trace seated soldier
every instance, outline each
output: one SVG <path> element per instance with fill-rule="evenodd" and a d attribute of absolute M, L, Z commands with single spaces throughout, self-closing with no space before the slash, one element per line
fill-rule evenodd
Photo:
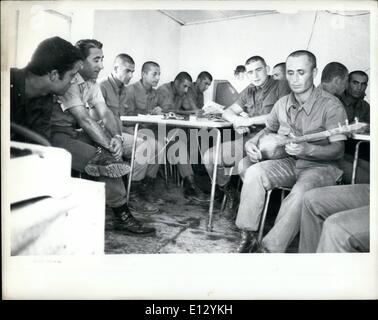
<path fill-rule="evenodd" d="M 156 62 L 148 61 L 143 64 L 141 74 L 141 79 L 133 84 L 126 87 L 125 94 L 125 100 L 122 105 L 121 112 L 122 115 L 127 115 L 136 116 L 140 114 L 146 114 L 158 112 L 156 90 L 153 88 L 156 87 L 160 78 L 160 67 Z M 164 204 L 163 200 L 157 195 L 152 193 L 149 189 L 154 186 L 157 174 L 161 163 L 164 163 L 164 158 L 163 143 L 158 141 L 157 131 L 155 127 L 143 124 L 138 127 L 140 128 L 139 133 L 146 138 L 151 150 L 151 160 L 146 173 L 146 178 L 138 185 L 137 183 L 137 188 L 150 203 L 154 203 Z"/>
<path fill-rule="evenodd" d="M 320 85 L 322 89 L 339 98 L 345 90 L 347 85 L 348 77 L 348 69 L 342 64 L 338 62 L 329 62 L 324 68 L 322 72 L 321 79 L 321 83 Z"/>
<path fill-rule="evenodd" d="M 315 142 L 287 143 L 284 149 L 285 153 L 277 159 L 258 162 L 246 170 L 244 177 L 240 203 L 235 225 L 241 230 L 241 241 L 237 252 L 265 252 L 284 253 L 299 231 L 300 219 L 304 193 L 309 190 L 319 187 L 333 185 L 340 179 L 342 172 L 337 165 L 337 161 L 343 156 L 345 135 L 337 134 Z M 283 139 L 291 135 L 300 136 L 335 128 L 346 120 L 346 113 L 340 101 L 320 87 L 315 88 L 313 82 L 317 73 L 316 58 L 310 51 L 300 50 L 290 54 L 286 61 L 286 75 L 292 93 L 283 97 L 276 102 L 266 121 L 266 127 L 245 144 L 245 150 L 253 162 L 263 160 L 261 151 L 268 147 L 263 144 L 267 134 L 278 133 L 277 138 Z M 256 238 L 265 201 L 266 192 L 278 187 L 288 187 L 292 188 L 290 193 L 282 202 L 273 227 L 263 239 L 261 244 Z"/>
<path fill-rule="evenodd" d="M 342 64 L 337 62 L 332 62 L 327 64 L 323 70 L 321 78 L 321 85 L 322 89 L 334 95 L 340 99 L 344 93 L 348 85 L 348 71 L 346 67 Z M 350 147 L 348 151 L 346 146 L 349 146 L 355 142 L 348 140 L 344 143 L 346 144 L 345 151 L 343 159 L 340 160 L 339 165 L 340 169 L 344 171 L 343 178 L 343 182 L 348 184 L 351 183 L 352 174 L 353 168 L 354 148 Z M 358 164 L 356 181 L 359 183 L 368 183 L 370 174 L 369 166 L 369 162 L 362 159 L 360 159 Z M 347 151 L 351 153 L 353 154 L 347 154 Z"/>
<path fill-rule="evenodd" d="M 188 91 L 192 84 L 192 79 L 190 75 L 186 72 L 181 72 L 175 77 L 174 81 L 169 82 L 162 85 L 157 88 L 158 104 L 159 110 L 163 112 L 176 112 L 182 110 L 184 110 L 183 106 L 186 95 Z"/>
<path fill-rule="evenodd" d="M 306 192 L 304 199 L 301 220 L 300 232 L 299 253 L 305 253 L 326 252 L 330 253 L 343 252 L 369 252 L 369 204 L 370 184 L 355 184 L 353 185 L 345 185 L 317 188 Z"/>
<path fill-rule="evenodd" d="M 143 64 L 141 71 L 141 79 L 137 82 L 126 87 L 126 99 L 125 106 L 126 108 L 123 112 L 127 115 L 149 114 L 162 112 L 158 105 L 158 98 L 157 93 L 155 87 L 157 86 L 160 79 L 160 67 L 158 63 L 152 61 L 148 61 Z"/>
<path fill-rule="evenodd" d="M 210 73 L 206 71 L 202 71 L 198 76 L 196 81 L 188 88 L 188 92 L 186 94 L 186 99 L 184 100 L 182 108 L 187 111 L 197 111 L 202 109 L 204 105 L 204 91 L 206 91 L 211 84 L 213 79 Z"/>
<path fill-rule="evenodd" d="M 135 67 L 134 60 L 128 54 L 122 53 L 116 56 L 113 66 L 113 72 L 99 83 L 106 105 L 111 109 L 122 129 L 123 144 L 123 148 L 127 157 L 131 157 L 132 148 L 134 139 L 132 126 L 131 128 L 123 127 L 119 116 L 125 114 L 126 104 L 126 86 L 131 80 Z M 149 183 L 148 179 L 143 181 L 146 177 L 154 178 L 159 168 L 159 164 L 150 164 L 154 159 L 154 143 L 150 143 L 149 140 L 144 140 L 142 136 L 137 138 L 135 154 L 134 170 L 133 171 L 131 192 L 128 205 L 131 211 L 149 214 L 157 213 L 159 209 L 149 201 L 145 201 L 144 196 L 144 191 Z M 144 157 L 144 151 L 148 151 L 149 158 Z"/>
<path fill-rule="evenodd" d="M 57 103 L 56 95 L 62 95 L 68 90 L 74 77 L 82 66 L 81 55 L 79 50 L 69 42 L 59 37 L 53 37 L 45 40 L 40 43 L 32 56 L 31 60 L 25 68 L 21 69 L 11 68 L 10 73 L 10 81 L 11 95 L 10 114 L 11 122 L 24 127 L 40 135 L 50 141 L 51 122 L 50 121 L 53 105 Z M 20 135 L 11 128 L 11 140 L 25 142 L 35 142 Z"/>
<path fill-rule="evenodd" d="M 93 39 L 79 40 L 76 44 L 84 59 L 83 67 L 75 77 L 76 81 L 64 95 L 60 97 L 61 105 L 54 107 L 52 117 L 52 145 L 69 150 L 72 156 L 72 167 L 81 172 L 86 171 L 89 175 L 97 176 L 99 181 L 105 182 L 106 203 L 112 210 L 115 216 L 114 229 L 136 234 L 153 233 L 155 228 L 145 226 L 132 215 L 126 203 L 126 192 L 122 176 L 128 173 L 129 168 L 121 159 L 124 152 L 122 132 L 119 123 L 113 113 L 106 105 L 99 86 L 96 80 L 99 73 L 103 68 L 103 60 L 102 43 Z M 102 122 L 97 122 L 98 118 Z"/>
<path fill-rule="evenodd" d="M 275 80 L 285 80 L 286 78 L 286 65 L 283 61 L 282 63 L 279 63 L 274 66 L 272 72 L 272 78 Z"/>
<path fill-rule="evenodd" d="M 235 68 L 234 73 L 234 77 L 239 80 L 244 80 L 246 71 L 246 69 L 244 65 L 239 65 Z"/>
<path fill-rule="evenodd" d="M 364 100 L 366 90 L 368 83 L 368 76 L 365 72 L 358 70 L 350 73 L 348 78 L 347 89 L 341 94 L 340 99 L 344 106 L 346 111 L 349 123 L 353 123 L 356 117 L 361 122 L 370 123 L 370 104 Z M 370 148 L 364 143 L 361 147 L 356 175 L 355 183 L 370 183 Z M 352 178 L 354 154 L 357 142 L 358 141 L 350 139 L 346 142 L 345 149 L 345 155 L 343 160 L 340 164 L 340 166 L 344 172 L 343 179 L 345 183 L 351 183 Z"/>
<path fill-rule="evenodd" d="M 192 77 L 186 72 L 181 72 L 175 77 L 174 81 L 161 85 L 157 90 L 157 108 L 154 108 L 155 112 L 159 113 L 164 112 L 176 112 L 182 110 L 187 93 L 192 83 Z M 209 202 L 209 198 L 195 183 L 193 170 L 190 163 L 188 155 L 179 155 L 178 159 L 176 159 L 173 153 L 170 152 L 168 147 L 167 158 L 170 163 L 174 163 L 177 161 L 178 170 L 180 175 L 183 179 L 184 195 L 187 198 L 200 203 L 204 203 Z M 175 143 L 178 150 L 187 150 L 187 143 L 180 139 L 179 139 L 173 143 Z"/>
<path fill-rule="evenodd" d="M 360 70 L 357 70 L 350 73 L 348 78 L 348 82 L 346 90 L 341 94 L 340 99 L 344 106 L 348 117 L 348 122 L 353 122 L 356 117 L 362 122 L 370 123 L 370 107 L 369 103 L 364 100 L 365 92 L 367 88 L 368 82 L 368 75 L 364 72 Z"/>
<path fill-rule="evenodd" d="M 232 123 L 237 133 L 237 137 L 236 141 L 225 141 L 221 146 L 220 156 L 217 171 L 217 183 L 223 192 L 227 194 L 228 198 L 226 209 L 226 216 L 234 217 L 236 204 L 235 197 L 235 190 L 229 182 L 231 177 L 226 174 L 225 167 L 237 165 L 245 153 L 243 148 L 244 142 L 252 138 L 262 127 L 265 123 L 266 118 L 276 101 L 290 92 L 289 88 L 286 81 L 278 81 L 269 76 L 269 67 L 261 56 L 253 56 L 246 61 L 246 65 L 247 75 L 251 83 L 239 96 L 238 100 L 223 112 L 223 118 Z M 204 154 L 203 160 L 209 175 L 212 177 L 215 154 L 215 148 L 213 147 Z M 243 175 L 245 171 L 252 163 L 247 157 L 240 162 L 239 169 L 239 173 Z M 249 128 L 254 125 L 258 126 L 253 129 Z M 240 135 L 247 133 L 244 137 Z"/>
<path fill-rule="evenodd" d="M 230 81 L 232 85 L 237 91 L 239 93 L 243 91 L 250 83 L 250 82 L 248 79 L 246 71 L 246 67 L 243 65 L 239 65 L 235 68 L 234 73 L 234 77 Z"/>

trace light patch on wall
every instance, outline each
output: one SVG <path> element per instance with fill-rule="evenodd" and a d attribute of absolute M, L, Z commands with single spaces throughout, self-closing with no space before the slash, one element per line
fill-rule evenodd
<path fill-rule="evenodd" d="M 345 29 L 345 17 L 339 15 L 335 15 L 335 16 L 331 18 L 331 27 L 338 30 L 342 30 Z"/>
<path fill-rule="evenodd" d="M 38 44 L 47 38 L 55 36 L 58 36 L 69 41 L 71 36 L 71 18 L 69 14 L 62 13 L 55 10 L 51 10 L 47 7 L 40 5 L 34 5 L 30 7 L 21 8 L 17 11 L 19 16 L 16 27 L 17 37 L 17 41 L 16 46 L 17 54 L 15 59 L 16 67 L 24 67 L 29 62 L 32 55 Z"/>
<path fill-rule="evenodd" d="M 45 8 L 42 6 L 38 5 L 34 5 L 31 9 L 30 12 L 31 16 L 30 20 L 29 25 L 33 31 L 37 31 L 37 32 L 41 30 L 45 27 L 46 22 L 45 15 Z"/>

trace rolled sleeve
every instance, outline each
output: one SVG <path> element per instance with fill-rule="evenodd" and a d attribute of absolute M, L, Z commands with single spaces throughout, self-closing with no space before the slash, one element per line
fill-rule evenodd
<path fill-rule="evenodd" d="M 169 110 L 174 109 L 174 103 L 169 95 L 170 94 L 162 90 L 158 90 L 158 105 L 164 110 Z"/>
<path fill-rule="evenodd" d="M 137 107 L 136 98 L 135 89 L 133 85 L 129 85 L 131 86 L 126 87 L 126 91 L 125 93 L 126 97 L 125 99 L 125 103 L 121 105 L 121 115 L 137 115 Z"/>
<path fill-rule="evenodd" d="M 59 99 L 61 103 L 61 107 L 63 111 L 65 111 L 74 107 L 81 106 L 85 106 L 85 103 L 81 97 L 80 89 L 79 89 L 78 85 L 74 84 L 70 86 L 70 87 L 63 96 L 60 96 Z"/>
<path fill-rule="evenodd" d="M 343 125 L 347 119 L 347 116 L 344 108 L 341 104 L 332 102 L 332 105 L 328 106 L 326 110 L 327 110 L 326 116 L 325 119 L 325 126 L 326 130 L 334 129 L 335 128 L 339 126 L 339 124 Z M 347 136 L 344 134 L 337 134 L 329 137 L 329 141 L 332 142 L 338 141 L 347 140 Z"/>
<path fill-rule="evenodd" d="M 235 104 L 238 104 L 244 111 L 244 106 L 246 105 L 247 101 L 248 92 L 250 87 L 248 86 L 241 92 L 238 98 L 235 102 Z"/>
<path fill-rule="evenodd" d="M 110 104 L 108 103 L 109 97 L 109 96 L 107 92 L 108 89 L 106 83 L 104 82 L 105 83 L 100 83 L 100 88 L 104 99 L 106 100 L 107 104 Z"/>
<path fill-rule="evenodd" d="M 105 104 L 105 101 L 101 91 L 100 87 L 98 83 L 95 83 L 92 88 L 92 93 L 89 98 L 88 101 L 88 102 L 94 106 L 98 104 Z"/>
<path fill-rule="evenodd" d="M 268 115 L 266 122 L 266 128 L 271 131 L 276 132 L 279 130 L 280 124 L 278 114 L 278 109 L 280 105 L 279 102 L 276 102 L 273 107 L 271 111 Z"/>

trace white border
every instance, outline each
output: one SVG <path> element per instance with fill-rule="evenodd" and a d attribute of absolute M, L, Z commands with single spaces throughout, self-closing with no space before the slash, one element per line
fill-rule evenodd
<path fill-rule="evenodd" d="M 287 254 L 255 255 L 222 254 L 162 255 L 109 255 L 101 257 L 9 257 L 9 235 L 7 231 L 9 208 L 5 205 L 6 201 L 2 201 L 2 227 L 3 299 L 221 299 L 372 299 L 378 297 L 377 225 L 377 202 L 375 197 L 377 186 L 377 171 L 375 164 L 372 168 L 371 196 L 371 254 L 319 254 L 315 255 Z M 372 124 L 371 132 L 373 145 L 371 153 L 371 163 L 376 164 L 377 158 L 376 140 L 378 119 L 377 114 L 378 107 L 377 68 L 377 3 L 373 1 L 297 1 L 293 2 L 275 1 L 97 1 L 74 1 L 75 8 L 116 9 L 216 9 L 254 9 L 313 10 L 317 9 L 332 10 L 371 10 L 371 75 L 369 83 L 371 96 Z M 8 67 L 4 58 L 2 60 L 1 86 L 2 100 L 2 196 L 6 196 L 6 185 L 3 179 L 7 171 L 7 159 L 9 159 L 9 149 L 5 142 L 9 140 L 9 91 Z M 12 3 L 2 2 L 2 28 L 2 59 L 11 44 L 7 40 L 13 26 L 7 25 L 6 16 L 8 6 L 23 5 L 31 5 L 12 1 Z M 43 1 L 43 5 L 70 7 L 73 3 L 69 1 L 49 2 Z"/>

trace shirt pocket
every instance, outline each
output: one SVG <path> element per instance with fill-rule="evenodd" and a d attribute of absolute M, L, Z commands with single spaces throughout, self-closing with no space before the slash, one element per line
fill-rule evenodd
<path fill-rule="evenodd" d="M 309 134 L 318 133 L 326 130 L 326 129 L 322 120 L 321 117 L 314 117 L 311 119 L 302 119 L 302 123 L 303 133 L 304 135 Z"/>

